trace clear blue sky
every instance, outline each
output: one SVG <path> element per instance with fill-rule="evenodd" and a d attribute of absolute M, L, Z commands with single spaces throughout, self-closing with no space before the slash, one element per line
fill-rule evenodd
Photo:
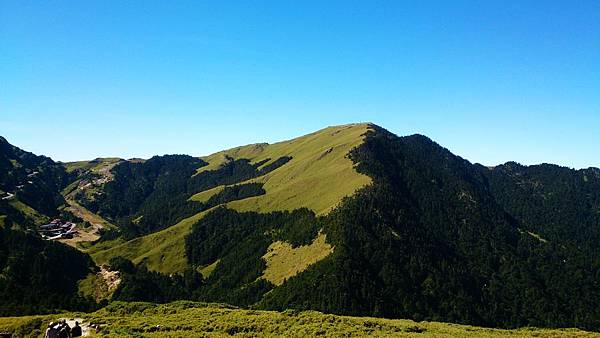
<path fill-rule="evenodd" d="M 577 168 L 600 165 L 600 1 L 275 1 L 269 2 L 201 1 L 0 1 L 0 134 L 19 147 L 60 160 L 90 159 L 99 156 L 141 157 L 169 153 L 204 155 L 228 147 L 257 142 L 273 142 L 297 136 L 331 125 L 370 120 L 400 135 L 423 133 L 469 161 L 492 165 L 514 160 L 527 164 L 550 162 Z"/>

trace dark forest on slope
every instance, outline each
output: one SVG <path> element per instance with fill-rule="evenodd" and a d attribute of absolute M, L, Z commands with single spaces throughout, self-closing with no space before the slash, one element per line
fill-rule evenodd
<path fill-rule="evenodd" d="M 105 239 L 120 236 L 129 239 L 163 229 L 185 218 L 222 203 L 265 193 L 260 184 L 246 184 L 227 188 L 213 199 L 204 203 L 188 200 L 193 194 L 222 185 L 231 185 L 261 176 L 287 163 L 292 158 L 282 157 L 261 168 L 269 159 L 252 165 L 249 160 L 231 160 L 217 170 L 206 171 L 196 174 L 196 170 L 208 164 L 197 158 L 185 155 L 156 156 L 142 163 L 122 162 L 113 168 L 114 180 L 107 183 L 101 194 L 91 201 L 80 196 L 79 201 L 89 209 L 114 221 L 120 225 L 118 232 L 105 235 Z"/>
<path fill-rule="evenodd" d="M 599 251 L 600 235 L 600 169 L 596 168 L 583 169 L 575 171 L 568 168 L 547 164 L 532 166 L 523 166 L 516 163 L 508 163 L 489 170 L 484 171 L 489 180 L 492 193 L 498 202 L 513 216 L 520 222 L 523 228 L 538 234 L 549 241 L 558 242 L 592 253 Z"/>
<path fill-rule="evenodd" d="M 72 178 L 61 165 L 44 156 L 38 156 L 20 149 L 8 143 L 6 139 L 0 136 L 0 190 L 2 194 L 0 202 L 0 214 L 12 215 L 9 220 L 21 225 L 31 226 L 30 222 L 21 216 L 8 202 L 10 198 L 4 195 L 10 192 L 17 199 L 43 214 L 53 216 L 58 215 L 58 207 L 64 203 L 64 199 L 60 194 L 60 190 L 65 187 Z"/>
<path fill-rule="evenodd" d="M 239 212 L 219 206 L 195 224 L 185 242 L 189 268 L 183 275 L 166 276 L 120 259 L 110 262 L 123 272 L 123 280 L 112 299 L 162 302 L 183 299 L 225 302 L 267 309 L 312 309 L 332 313 L 443 321 L 502 327 L 538 326 L 543 327 L 579 327 L 598 331 L 600 294 L 600 173 L 598 169 L 574 170 L 553 165 L 523 166 L 511 162 L 491 169 L 471 164 L 421 135 L 398 137 L 375 125 L 363 143 L 349 154 L 358 171 L 371 177 L 374 183 L 346 199 L 327 216 L 318 216 L 306 209 L 267 213 Z M 80 199 L 87 207 L 118 223 L 119 230 L 107 235 L 131 238 L 163 229 L 188 216 L 226 202 L 266 193 L 260 183 L 239 184 L 286 164 L 288 157 L 283 157 L 266 166 L 243 159 L 229 160 L 221 169 L 194 174 L 206 162 L 183 154 L 155 157 L 142 163 L 123 162 L 111 169 L 115 179 L 105 185 L 101 195 L 92 200 Z M 57 243 L 43 243 L 34 233 L 4 230 L 1 237 L 6 244 L 0 252 L 5 310 L 26 313 L 52 310 L 34 289 L 45 277 L 28 279 L 22 276 L 48 276 L 49 267 L 61 256 L 80 263 L 65 275 L 62 290 L 51 283 L 42 292 L 55 298 L 60 309 L 83 309 L 94 305 L 76 295 L 76 283 L 91 268 L 89 257 Z M 3 191 L 11 191 L 29 180 L 38 195 L 22 192 L 18 197 L 51 216 L 63 202 L 59 191 L 73 179 L 53 160 L 30 154 L 4 143 L 1 161 Z M 294 247 L 311 243 L 321 230 L 335 250 L 329 256 L 278 286 L 260 278 L 266 266 L 262 258 L 273 241 L 286 241 Z M 5 225 L 29 223 L 21 212 L 2 200 L 0 206 Z M 192 194 L 221 185 L 231 185 L 204 202 L 189 201 Z M 196 269 L 219 260 L 210 277 L 203 279 Z M 22 300 L 6 292 L 20 282 Z M 40 181 L 27 178 L 36 170 Z M 34 270 L 18 270 L 21 265 Z M 23 308 L 13 307 L 21 301 Z"/>
<path fill-rule="evenodd" d="M 28 314 L 51 313 L 66 309 L 85 311 L 97 309 L 97 304 L 92 300 L 83 298 L 79 295 L 77 282 L 85 277 L 89 273 L 94 272 L 94 265 L 89 256 L 75 249 L 59 243 L 46 241 L 31 233 L 0 228 L 0 316 L 11 316 Z"/>
<path fill-rule="evenodd" d="M 581 248 L 569 244 L 586 242 L 586 233 L 574 233 L 569 237 L 547 242 L 529 234 L 539 230 L 497 201 L 498 187 L 490 182 L 488 169 L 472 165 L 422 136 L 398 137 L 378 128 L 351 155 L 359 170 L 374 178 L 374 184 L 348 199 L 328 216 L 294 223 L 298 229 L 314 224 L 321 225 L 329 241 L 335 248 L 334 253 L 265 295 L 258 307 L 281 310 L 287 308 L 312 309 L 335 313 L 445 321 L 504 327 L 532 326 L 576 326 L 597 330 L 600 314 L 596 305 L 600 299 L 597 282 L 600 271 L 599 248 Z M 267 217 L 230 211 L 208 217 L 196 224 L 186 244 L 193 264 L 203 253 L 211 259 L 222 257 L 215 274 L 237 271 L 237 284 L 229 284 L 212 276 L 207 282 L 212 293 L 202 293 L 202 299 L 246 304 L 249 300 L 243 295 L 238 299 L 226 291 L 244 290 L 247 285 L 240 281 L 253 281 L 259 276 L 251 266 L 259 265 L 270 239 L 262 227 L 268 226 Z M 235 251 L 225 250 L 215 257 L 208 248 L 215 238 L 203 234 L 216 223 L 223 225 L 222 232 L 236 231 L 227 238 Z M 246 241 L 244 223 L 262 226 L 254 231 L 254 241 Z M 240 268 L 234 259 L 246 248 L 250 253 Z M 557 219 L 556 228 L 567 226 L 576 219 Z M 598 214 L 591 215 L 590 226 L 598 228 Z M 270 226 L 272 231 L 286 224 L 281 222 Z M 540 206 L 547 212 L 556 205 Z M 244 218 L 235 222 L 227 221 L 232 217 Z M 272 286 L 262 287 L 263 292 L 270 290 Z M 214 292 L 214 288 L 224 288 L 222 292 Z M 600 191 L 591 189 L 597 196 Z M 217 223 L 212 219 L 222 217 Z"/>
<path fill-rule="evenodd" d="M 66 172 L 63 166 L 44 156 L 37 156 L 9 144 L 4 138 L 0 137 L 0 189 L 3 193 L 0 200 L 0 289 L 0 316 L 55 312 L 63 309 L 88 310 L 96 308 L 97 304 L 78 295 L 77 282 L 94 270 L 94 264 L 88 255 L 59 243 L 45 241 L 33 230 L 37 224 L 22 209 L 21 205 L 27 205 L 42 217 L 54 217 L 60 215 L 59 207 L 65 203 L 60 193 L 73 177 Z"/>

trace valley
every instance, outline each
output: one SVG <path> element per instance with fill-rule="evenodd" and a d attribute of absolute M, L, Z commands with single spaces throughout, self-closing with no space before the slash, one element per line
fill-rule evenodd
<path fill-rule="evenodd" d="M 600 31 L 600 1 L 143 1 L 7 1 L 0 1 L 0 338 L 145 337 L 600 337 Z"/>
<path fill-rule="evenodd" d="M 66 210 L 90 225 L 88 228 L 80 229 L 80 236 L 68 241 L 63 241 L 67 244 L 75 246 L 79 243 L 84 242 L 92 242 L 99 239 L 99 231 L 102 229 L 108 229 L 115 228 L 115 226 L 100 216 L 91 212 L 77 202 L 76 194 L 83 194 L 90 196 L 97 192 L 97 188 L 108 182 L 112 179 L 111 169 L 123 160 L 114 158 L 108 158 L 104 159 L 96 159 L 88 162 L 86 161 L 70 163 L 65 164 L 66 172 L 73 172 L 80 171 L 84 175 L 96 174 L 90 178 L 83 177 L 75 181 L 62 191 L 65 201 L 67 205 Z"/>
<path fill-rule="evenodd" d="M 216 316 L 213 334 L 260 332 L 290 335 L 279 323 L 305 334 L 412 335 L 411 327 L 423 328 L 422 334 L 434 336 L 493 336 L 497 335 L 584 336 L 583 331 L 548 331 L 518 327 L 577 328 L 590 331 L 598 331 L 600 293 L 597 284 L 600 268 L 600 170 L 593 168 L 577 170 L 546 164 L 528 167 L 512 162 L 490 168 L 470 163 L 422 135 L 397 136 L 371 123 L 331 126 L 307 135 L 272 144 L 261 143 L 233 148 L 203 157 L 183 155 L 155 156 L 147 160 L 110 158 L 64 163 L 25 152 L 2 139 L 0 189 L 5 193 L 0 201 L 1 239 L 6 245 L 0 250 L 1 286 L 5 303 L 0 309 L 0 315 L 44 315 L 43 321 L 56 316 L 47 314 L 63 309 L 89 321 L 105 321 L 113 335 L 181 335 L 204 332 L 200 325 L 183 324 L 191 319 L 205 321 L 209 312 Z M 79 236 L 54 242 L 40 240 L 36 228 L 54 218 L 75 223 Z M 138 307 L 166 330 L 152 333 L 129 312 Z M 6 329 L 42 324 L 31 317 L 0 319 Z M 51 282 L 56 262 L 68 262 L 69 271 L 61 283 Z M 108 309 L 123 311 L 121 319 L 113 318 Z"/>

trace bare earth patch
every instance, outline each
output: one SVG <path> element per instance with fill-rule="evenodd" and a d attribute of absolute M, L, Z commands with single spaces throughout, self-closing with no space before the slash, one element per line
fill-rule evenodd
<path fill-rule="evenodd" d="M 101 266 L 101 270 L 97 273 L 88 275 L 85 279 L 79 282 L 79 293 L 87 297 L 91 297 L 98 302 L 107 299 L 109 299 L 117 288 L 121 281 L 121 276 L 119 271 L 110 271 L 105 266 Z"/>
<path fill-rule="evenodd" d="M 120 284 L 121 280 L 119 271 L 113 271 L 109 270 L 104 267 L 101 267 L 100 276 L 101 276 L 108 287 L 108 291 L 112 293 L 118 286 Z"/>

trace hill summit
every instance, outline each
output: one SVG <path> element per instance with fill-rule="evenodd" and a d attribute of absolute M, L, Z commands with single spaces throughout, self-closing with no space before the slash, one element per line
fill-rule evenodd
<path fill-rule="evenodd" d="M 177 299 L 191 299 L 279 310 L 291 308 L 317 310 L 330 313 L 442 321 L 501 327 L 536 326 L 576 326 L 593 330 L 600 317 L 596 305 L 600 299 L 597 281 L 600 271 L 600 179 L 597 169 L 576 170 L 550 165 L 522 166 L 513 162 L 490 168 L 468 162 L 422 135 L 399 137 L 374 124 L 355 124 L 327 128 L 292 140 L 271 144 L 255 144 L 231 149 L 201 158 L 184 155 L 156 156 L 146 160 L 98 160 L 91 164 L 65 164 L 69 186 L 61 191 L 85 211 L 106 222 L 97 241 L 78 246 L 99 263 L 120 271 L 123 279 L 111 299 L 165 302 Z"/>

